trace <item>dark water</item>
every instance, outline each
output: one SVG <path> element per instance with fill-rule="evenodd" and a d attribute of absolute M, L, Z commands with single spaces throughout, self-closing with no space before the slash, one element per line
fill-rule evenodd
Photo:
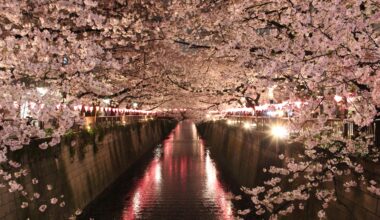
<path fill-rule="evenodd" d="M 195 125 L 189 121 L 183 121 L 178 125 L 164 142 L 154 150 L 153 154 L 145 158 L 126 173 L 121 178 L 86 209 L 80 219 L 122 219 L 126 220 L 135 219 L 233 219 L 234 211 L 233 205 L 229 191 L 229 185 L 224 183 L 208 151 L 197 133 Z"/>

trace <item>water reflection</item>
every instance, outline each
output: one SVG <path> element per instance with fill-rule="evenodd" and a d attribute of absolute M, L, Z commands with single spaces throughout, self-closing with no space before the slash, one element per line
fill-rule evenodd
<path fill-rule="evenodd" d="M 205 158 L 205 167 L 207 183 L 206 186 L 206 195 L 203 196 L 206 198 L 213 198 L 219 207 L 221 207 L 221 212 L 219 218 L 220 219 L 230 219 L 233 214 L 232 209 L 232 204 L 229 198 L 227 198 L 227 194 L 225 190 L 220 182 L 217 177 L 217 171 L 214 163 L 210 157 L 210 153 L 208 149 Z M 202 148 L 204 148 L 202 143 Z"/>
<path fill-rule="evenodd" d="M 218 173 L 214 163 L 204 145 L 197 133 L 195 125 L 189 121 L 184 121 L 179 124 L 170 135 L 163 145 L 155 150 L 153 159 L 147 165 L 141 176 L 138 176 L 123 197 L 123 206 L 119 212 L 120 213 L 116 219 L 200 219 L 233 219 L 233 208 L 227 192 L 218 177 Z M 88 216 L 98 219 L 96 215 L 90 216 Z M 102 204 L 95 204 L 95 206 L 102 206 Z M 108 216 L 104 212 L 101 216 Z"/>

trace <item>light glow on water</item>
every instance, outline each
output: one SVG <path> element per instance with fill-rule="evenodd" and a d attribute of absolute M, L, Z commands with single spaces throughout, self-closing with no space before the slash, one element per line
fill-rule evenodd
<path fill-rule="evenodd" d="M 205 218 L 209 218 L 222 219 L 226 220 L 233 219 L 233 207 L 227 192 L 219 179 L 217 169 L 208 151 L 199 137 L 194 124 L 190 122 L 182 122 L 177 127 L 163 144 L 162 148 L 157 149 L 154 153 L 154 157 L 148 165 L 141 178 L 136 181 L 135 186 L 131 189 L 130 196 L 126 196 L 123 212 L 121 218 L 127 220 L 141 218 L 149 218 L 154 219 L 154 216 L 166 216 L 173 219 L 173 215 L 179 218 L 175 213 L 185 213 L 184 217 Z M 196 206 L 198 204 L 204 204 L 200 207 Z"/>

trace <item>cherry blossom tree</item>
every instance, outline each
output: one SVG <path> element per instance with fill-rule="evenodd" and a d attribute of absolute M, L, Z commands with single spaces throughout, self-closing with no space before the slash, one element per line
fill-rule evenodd
<path fill-rule="evenodd" d="M 1 5 L 0 22 L 0 89 L 2 97 L 0 103 L 0 163 L 5 167 L 9 166 L 14 169 L 0 169 L 0 175 L 4 181 L 0 186 L 8 188 L 10 192 L 20 192 L 27 200 L 22 204 L 24 208 L 28 206 L 29 198 L 20 180 L 28 171 L 20 164 L 7 157 L 12 152 L 29 145 L 34 138 L 50 137 L 49 142 L 40 144 L 41 150 L 58 144 L 62 135 L 73 126 L 81 123 L 81 117 L 72 109 L 76 104 L 85 103 L 94 98 L 113 98 L 120 102 L 132 99 L 150 100 L 154 105 L 166 99 L 153 91 L 161 71 L 154 71 L 156 64 L 151 61 L 155 54 L 155 44 L 160 38 L 160 31 L 158 25 L 164 14 L 162 4 L 157 4 L 147 1 L 84 1 L 3 1 Z M 46 130 L 33 126 L 25 115 L 25 108 L 28 116 L 46 124 L 54 122 L 53 134 L 47 134 Z M 45 205 L 40 207 L 41 213 L 46 209 Z M 33 199 L 40 198 L 38 193 Z M 152 95 L 157 101 L 151 100 Z M 59 202 L 52 198 L 54 203 Z"/>

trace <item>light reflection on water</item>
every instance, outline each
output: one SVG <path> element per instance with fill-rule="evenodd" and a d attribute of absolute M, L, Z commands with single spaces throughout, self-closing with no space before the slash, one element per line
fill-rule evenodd
<path fill-rule="evenodd" d="M 119 212 L 120 219 L 128 220 L 135 219 L 222 219 L 226 220 L 233 219 L 233 206 L 228 193 L 219 178 L 217 169 L 211 157 L 209 152 L 205 147 L 202 140 L 198 136 L 195 125 L 189 121 L 183 121 L 172 132 L 167 140 L 153 152 L 154 156 L 149 162 L 141 175 L 135 176 L 136 180 L 131 183 L 120 183 L 123 184 L 128 184 L 128 189 L 124 194 L 120 206 L 121 210 L 112 212 Z M 103 200 L 112 200 L 112 194 L 109 198 Z"/>

